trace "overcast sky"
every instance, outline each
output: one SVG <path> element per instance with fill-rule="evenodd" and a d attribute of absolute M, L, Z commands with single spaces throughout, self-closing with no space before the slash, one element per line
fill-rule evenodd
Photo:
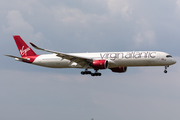
<path fill-rule="evenodd" d="M 70 0 L 55 0 L 51 1 L 47 0 L 0 0 L 0 56 L 1 60 L 0 65 L 0 119 L 3 120 L 68 120 L 90 120 L 94 117 L 94 120 L 156 120 L 180 120 L 180 112 L 180 64 L 178 63 L 168 68 L 168 74 L 163 74 L 164 67 L 129 67 L 126 73 L 121 74 L 113 73 L 109 70 L 102 70 L 102 77 L 80 76 L 81 69 L 53 69 L 36 66 L 18 62 L 11 58 L 5 57 L 4 54 L 11 54 L 16 56 L 20 56 L 14 41 L 12 35 L 20 35 L 26 43 L 32 42 L 44 48 L 50 49 L 66 53 L 81 52 L 98 52 L 149 50 L 166 52 L 170 54 L 179 62 L 180 58 L 180 0 Z M 33 49 L 38 54 L 44 54 L 44 52 Z"/>

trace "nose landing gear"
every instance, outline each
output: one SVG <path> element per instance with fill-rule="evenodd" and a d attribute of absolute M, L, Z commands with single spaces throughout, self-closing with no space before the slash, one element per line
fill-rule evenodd
<path fill-rule="evenodd" d="M 164 74 L 165 73 L 167 73 L 167 68 L 170 66 L 165 66 Z"/>

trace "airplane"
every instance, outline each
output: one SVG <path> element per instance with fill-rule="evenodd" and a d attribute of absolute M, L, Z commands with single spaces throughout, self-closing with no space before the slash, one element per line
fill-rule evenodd
<path fill-rule="evenodd" d="M 82 75 L 101 76 L 101 73 L 98 72 L 98 70 L 109 69 L 113 72 L 119 73 L 123 73 L 127 71 L 127 67 L 130 67 L 135 66 L 133 67 L 142 66 L 165 66 L 164 74 L 165 73 L 167 73 L 167 68 L 171 65 L 175 64 L 176 60 L 169 54 L 164 52 L 154 51 L 140 51 L 120 52 L 105 52 L 85 53 L 64 53 L 50 50 L 41 48 L 30 42 L 30 43 L 34 48 L 51 53 L 52 54 L 47 54 L 37 55 L 23 40 L 19 35 L 13 35 L 13 37 L 15 41 L 21 56 L 22 57 L 19 57 L 11 55 L 5 55 L 9 57 L 15 58 L 15 60 L 40 66 L 52 68 L 78 68 L 85 69 L 84 71 L 80 71 Z M 92 72 L 87 69 L 94 69 L 95 71 L 96 72 Z"/>

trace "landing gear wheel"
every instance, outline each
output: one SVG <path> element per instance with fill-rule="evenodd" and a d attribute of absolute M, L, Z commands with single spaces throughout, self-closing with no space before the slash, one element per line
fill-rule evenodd
<path fill-rule="evenodd" d="M 95 76 L 95 73 L 91 73 L 91 76 Z"/>
<path fill-rule="evenodd" d="M 82 70 L 81 75 L 85 75 L 85 72 L 83 71 Z"/>
<path fill-rule="evenodd" d="M 101 73 L 97 73 L 97 76 L 101 76 Z"/>
<path fill-rule="evenodd" d="M 91 71 L 86 71 L 86 74 L 91 74 Z"/>
<path fill-rule="evenodd" d="M 81 74 L 84 75 L 91 74 L 91 71 L 82 71 Z"/>
<path fill-rule="evenodd" d="M 82 76 L 83 75 L 87 75 L 90 74 L 92 76 L 101 76 L 101 73 L 97 72 L 99 70 L 95 70 L 95 73 L 93 73 L 90 71 L 89 71 L 86 69 L 85 71 L 81 71 Z"/>
<path fill-rule="evenodd" d="M 91 76 L 101 76 L 101 73 L 91 73 Z"/>

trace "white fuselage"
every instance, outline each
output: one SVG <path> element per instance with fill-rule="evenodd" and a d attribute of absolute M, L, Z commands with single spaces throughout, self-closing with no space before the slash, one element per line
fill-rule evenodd
<path fill-rule="evenodd" d="M 49 54 L 37 55 L 24 41 L 19 35 L 15 35 L 13 36 L 21 57 L 19 57 L 12 55 L 6 55 L 6 56 L 14 58 L 19 61 L 28 63 L 45 67 L 56 68 L 82 68 L 86 70 L 81 72 L 82 75 L 86 75 L 90 74 L 92 76 L 101 76 L 101 73 L 98 72 L 98 70 L 106 69 L 108 68 L 113 72 L 119 73 L 123 73 L 127 71 L 127 67 L 134 66 L 165 66 L 164 74 L 165 73 L 167 73 L 167 67 L 176 63 L 176 62 L 172 57 L 172 56 L 164 52 L 154 51 L 140 51 L 120 52 L 106 52 L 86 53 L 67 53 L 59 52 L 42 48 L 41 48 L 30 42 L 30 43 L 34 48 L 51 53 L 52 54 Z M 88 70 L 89 69 L 94 69 L 95 71 L 94 73 Z"/>
<path fill-rule="evenodd" d="M 108 60 L 109 62 L 108 68 L 113 68 L 121 66 L 127 66 L 125 67 L 132 66 L 165 66 L 173 64 L 177 62 L 171 57 L 167 57 L 168 54 L 164 52 L 150 51 L 137 51 L 133 52 L 109 52 L 91 53 L 69 53 L 69 55 L 91 58 L 93 60 L 100 60 L 105 59 L 103 60 Z M 32 64 L 38 65 L 46 67 L 57 68 L 82 68 L 84 67 L 75 62 L 69 61 L 71 60 L 64 59 L 60 57 L 56 56 L 56 54 L 42 54 L 44 55 L 39 55 L 33 62 Z"/>

